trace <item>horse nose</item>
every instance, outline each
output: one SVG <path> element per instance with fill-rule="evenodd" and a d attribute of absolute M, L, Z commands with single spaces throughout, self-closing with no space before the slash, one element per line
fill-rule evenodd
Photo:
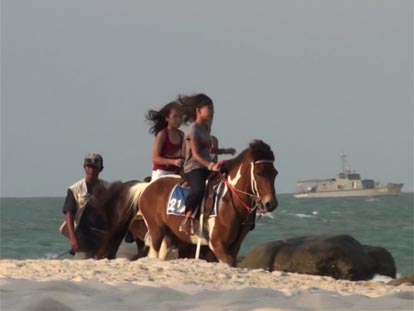
<path fill-rule="evenodd" d="M 275 198 L 274 200 L 270 200 L 266 202 L 265 202 L 264 206 L 266 211 L 269 212 L 270 212 L 276 209 L 278 205 L 278 202 Z"/>

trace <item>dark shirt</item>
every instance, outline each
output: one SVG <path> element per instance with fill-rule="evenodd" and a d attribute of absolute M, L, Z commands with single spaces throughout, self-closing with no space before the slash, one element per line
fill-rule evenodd
<path fill-rule="evenodd" d="M 81 218 L 81 220 L 75 233 L 77 239 L 81 249 L 85 250 L 96 249 L 99 247 L 100 238 L 101 234 L 100 235 L 99 230 L 104 230 L 105 224 L 103 220 L 90 204 L 87 204 Z M 77 206 L 75 198 L 73 193 L 71 189 L 68 189 L 67 194 L 63 207 L 63 213 L 70 213 L 74 217 L 77 211 Z M 92 195 L 95 184 L 86 183 L 88 194 Z"/>

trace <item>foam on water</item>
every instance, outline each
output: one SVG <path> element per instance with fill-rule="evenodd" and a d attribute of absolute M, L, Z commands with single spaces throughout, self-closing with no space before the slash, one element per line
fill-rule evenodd
<path fill-rule="evenodd" d="M 313 216 L 312 215 L 304 214 L 291 214 L 300 218 L 312 218 Z"/>
<path fill-rule="evenodd" d="M 386 283 L 392 280 L 394 279 L 388 276 L 380 275 L 376 274 L 372 279 L 372 281 Z"/>

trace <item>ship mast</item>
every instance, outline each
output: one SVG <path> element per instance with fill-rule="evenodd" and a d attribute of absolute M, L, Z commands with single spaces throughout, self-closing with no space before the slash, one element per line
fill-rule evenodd
<path fill-rule="evenodd" d="M 350 169 L 349 165 L 347 161 L 347 156 L 343 151 L 340 155 L 342 164 L 342 173 L 346 174 L 350 173 Z"/>

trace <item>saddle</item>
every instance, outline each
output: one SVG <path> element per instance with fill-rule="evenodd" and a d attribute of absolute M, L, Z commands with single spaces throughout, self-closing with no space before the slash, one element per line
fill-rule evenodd
<path fill-rule="evenodd" d="M 220 177 L 216 172 L 213 172 L 208 178 L 206 182 L 206 188 L 205 195 L 203 199 L 204 205 L 204 213 L 205 217 L 213 217 L 217 216 L 217 210 L 218 204 L 221 198 L 222 194 L 223 183 L 221 182 Z M 172 215 L 180 216 L 184 216 L 185 212 L 185 201 L 190 189 L 187 181 L 183 179 L 183 181 L 175 186 L 172 190 L 170 194 L 169 199 L 167 203 L 167 214 Z M 193 214 L 192 218 L 199 217 L 201 210 L 200 205 Z"/>

